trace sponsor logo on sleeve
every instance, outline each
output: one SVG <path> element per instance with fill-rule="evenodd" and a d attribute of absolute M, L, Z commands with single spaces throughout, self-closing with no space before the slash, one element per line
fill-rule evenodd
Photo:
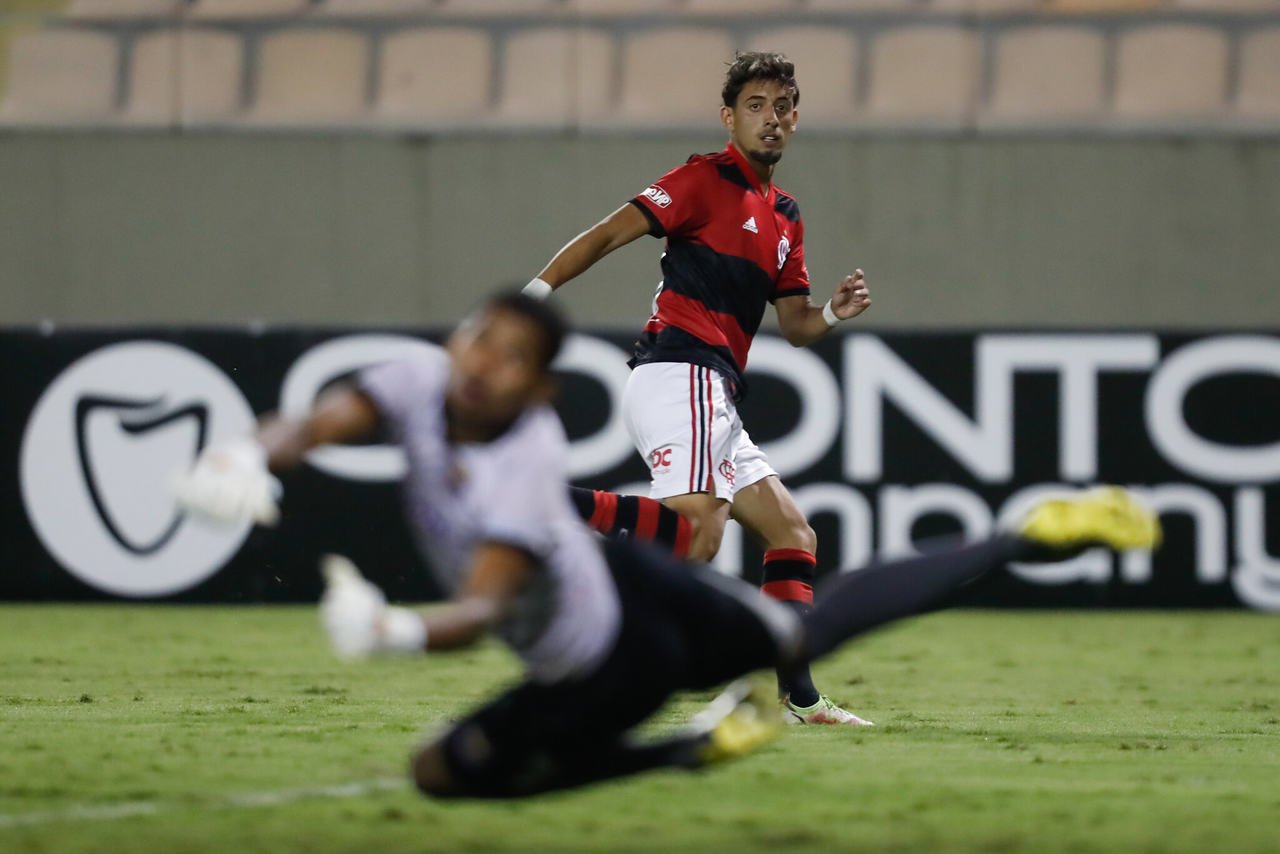
<path fill-rule="evenodd" d="M 650 185 L 641 195 L 647 198 L 660 208 L 667 208 L 672 202 L 672 198 L 667 192 L 657 185 Z"/>

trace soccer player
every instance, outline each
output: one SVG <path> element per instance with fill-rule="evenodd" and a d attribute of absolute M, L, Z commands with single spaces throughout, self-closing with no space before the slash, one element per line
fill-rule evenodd
<path fill-rule="evenodd" d="M 727 518 L 738 520 L 765 548 L 761 589 L 803 613 L 812 605 L 817 537 L 790 494 L 742 424 L 735 406 L 747 390 L 742 379 L 749 348 L 769 302 L 773 304 L 782 335 L 795 347 L 811 344 L 837 325 L 864 312 L 871 301 L 862 269 L 844 278 L 824 306 L 813 305 L 804 253 L 804 226 L 796 201 L 772 183 L 774 170 L 797 124 L 799 95 L 792 63 L 776 52 L 740 53 L 729 67 L 722 92 L 721 121 L 730 138 L 720 153 L 694 156 L 562 248 L 524 291 L 543 298 L 618 248 L 646 234 L 666 238 L 662 283 L 630 363 L 633 368 L 620 405 L 634 444 L 650 467 L 651 489 L 647 499 L 580 490 L 574 496 L 583 516 L 598 530 L 613 535 L 633 519 L 645 518 L 656 534 L 663 516 L 651 505 L 657 500 L 689 521 L 687 534 L 665 520 L 671 547 L 695 560 L 710 560 L 719 549 Z M 783 705 L 801 723 L 869 725 L 817 691 L 807 670 L 800 669 L 778 682 Z M 627 533 L 645 538 L 634 526 Z"/>
<path fill-rule="evenodd" d="M 676 560 L 668 552 L 627 542 L 599 542 L 574 511 L 567 496 L 567 439 L 547 400 L 551 393 L 550 365 L 565 329 L 548 305 L 513 293 L 495 297 L 451 335 L 445 350 L 366 369 L 350 384 L 329 388 L 303 420 L 264 419 L 254 438 L 206 450 L 176 485 L 183 506 L 222 519 L 275 520 L 275 481 L 270 471 L 293 468 L 316 445 L 369 438 L 381 426 L 403 447 L 408 461 L 403 500 L 409 524 L 451 602 L 428 613 L 392 605 L 343 558 L 328 558 L 321 618 L 337 653 L 345 657 L 436 652 L 467 647 L 492 630 L 523 659 L 526 678 L 415 751 L 410 768 L 421 791 L 439 797 L 507 798 L 530 795 L 664 767 L 697 768 L 744 753 L 776 734 L 781 718 L 769 691 L 752 693 L 749 682 L 735 683 L 682 733 L 641 743 L 628 734 L 678 690 L 711 687 L 760 667 L 799 668 L 856 634 L 936 604 L 957 586 L 1010 559 L 1100 542 L 1115 547 L 1151 547 L 1159 533 L 1154 518 L 1118 490 L 1039 506 L 1020 534 L 1005 534 L 952 551 L 839 575 L 804 618 L 742 582 Z"/>

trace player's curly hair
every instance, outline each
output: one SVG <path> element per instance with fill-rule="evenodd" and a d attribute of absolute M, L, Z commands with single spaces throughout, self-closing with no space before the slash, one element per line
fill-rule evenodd
<path fill-rule="evenodd" d="M 791 91 L 793 103 L 798 105 L 800 94 L 795 78 L 794 64 L 781 53 L 770 51 L 736 52 L 734 59 L 729 65 L 722 93 L 723 104 L 731 108 L 735 106 L 737 98 L 745 84 L 754 80 L 776 80 Z"/>

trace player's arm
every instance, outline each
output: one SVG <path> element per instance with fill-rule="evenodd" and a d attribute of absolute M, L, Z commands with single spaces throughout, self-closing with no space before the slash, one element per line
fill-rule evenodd
<path fill-rule="evenodd" d="M 859 269 L 839 283 L 831 299 L 823 306 L 814 306 L 807 294 L 782 297 L 775 301 L 775 308 L 781 333 L 786 340 L 794 346 L 806 346 L 821 338 L 842 321 L 856 317 L 871 305 L 869 290 L 863 271 Z"/>
<path fill-rule="evenodd" d="M 502 543 L 492 542 L 480 545 L 473 553 L 471 566 L 461 591 L 453 602 L 431 613 L 426 618 L 427 632 L 426 649 L 445 650 L 466 647 L 477 641 L 508 614 L 515 599 L 528 582 L 530 575 L 534 570 L 534 559 L 528 552 L 518 547 Z"/>
<path fill-rule="evenodd" d="M 387 605 L 381 590 L 364 578 L 349 560 L 335 555 L 325 558 L 326 589 L 321 601 L 321 619 L 337 655 L 347 658 L 359 658 L 378 653 L 416 653 L 464 648 L 474 644 L 507 614 L 535 568 L 534 558 L 522 548 L 493 541 L 476 547 L 464 585 L 453 602 L 428 612 Z"/>
<path fill-rule="evenodd" d="M 346 443 L 370 437 L 379 423 L 380 415 L 373 401 L 363 392 L 353 385 L 338 385 L 322 393 L 309 413 L 304 418 L 290 418 L 274 414 L 264 417 L 259 424 L 255 439 L 265 452 L 268 466 L 272 471 L 290 470 L 300 465 L 308 451 L 321 445 Z"/>
<path fill-rule="evenodd" d="M 575 237 L 556 254 L 525 290 L 535 296 L 542 297 L 584 272 L 608 254 L 650 232 L 651 223 L 634 204 L 627 202 L 599 223 Z"/>
<path fill-rule="evenodd" d="M 319 445 L 351 441 L 369 436 L 381 418 L 372 400 L 357 388 L 343 385 L 324 392 L 304 418 L 288 418 L 272 414 L 263 418 L 255 435 L 204 449 L 191 468 L 177 476 L 173 485 L 175 498 L 181 508 L 223 523 L 235 523 L 248 518 L 264 525 L 274 525 L 279 517 L 277 502 L 281 487 L 271 473 L 293 469 L 300 465 L 307 451 Z"/>

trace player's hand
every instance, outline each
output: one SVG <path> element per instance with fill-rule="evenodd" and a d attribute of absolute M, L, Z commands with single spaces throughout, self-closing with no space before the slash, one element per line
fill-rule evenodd
<path fill-rule="evenodd" d="M 378 649 L 378 625 L 387 609 L 385 597 L 377 587 L 365 579 L 351 561 L 339 555 L 328 555 L 323 558 L 321 567 L 326 583 L 325 590 L 320 601 L 320 618 L 335 652 L 340 658 L 351 659 L 367 657 Z"/>
<path fill-rule="evenodd" d="M 278 522 L 279 512 L 276 502 L 281 490 L 279 482 L 267 469 L 266 451 L 256 441 L 247 438 L 235 442 L 211 447 L 202 452 L 192 468 L 175 479 L 173 489 L 178 505 L 185 509 L 225 523 L 233 523 L 251 519 L 262 525 L 271 526 Z"/>
<path fill-rule="evenodd" d="M 423 652 L 426 642 L 426 623 L 422 616 L 411 609 L 387 606 L 385 597 L 379 588 L 364 578 L 351 560 L 338 555 L 325 555 L 320 566 L 327 585 L 320 601 L 321 621 L 337 656 L 346 659 L 361 659 L 376 653 L 408 653 Z"/>
<path fill-rule="evenodd" d="M 842 320 L 850 319 L 859 315 L 871 306 L 869 288 L 863 270 L 857 269 L 854 274 L 847 276 L 839 283 L 831 300 L 831 309 L 838 318 Z"/>

